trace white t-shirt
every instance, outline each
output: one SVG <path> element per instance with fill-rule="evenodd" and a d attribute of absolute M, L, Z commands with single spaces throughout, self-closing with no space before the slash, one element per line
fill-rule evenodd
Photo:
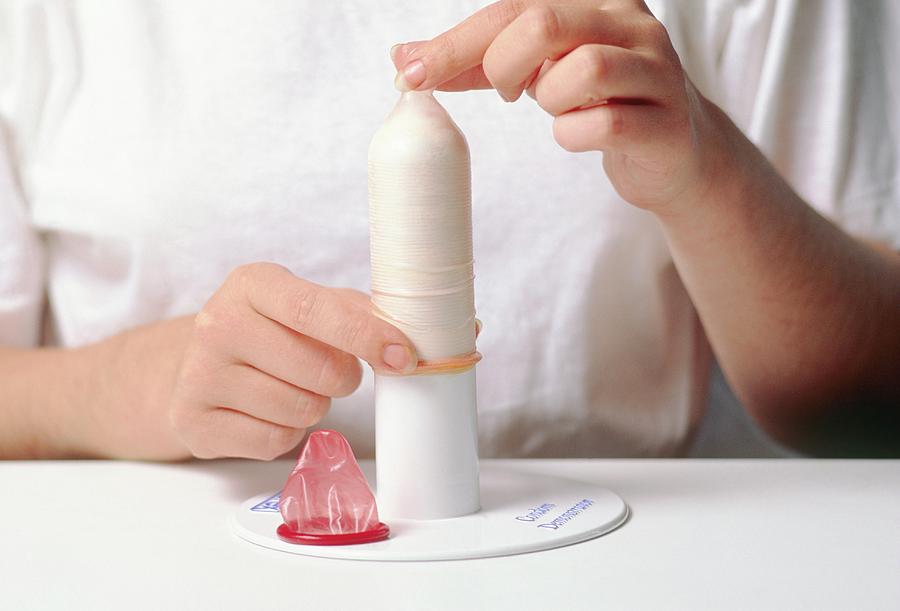
<path fill-rule="evenodd" d="M 235 265 L 260 260 L 278 261 L 298 275 L 328 285 L 368 288 L 366 157 L 368 141 L 397 98 L 387 49 L 396 42 L 433 36 L 484 4 L 473 0 L 396 2 L 271 0 L 266 2 L 5 0 L 0 12 L 0 343 L 84 345 L 132 326 L 197 311 Z M 508 106 L 493 91 L 439 96 L 468 137 L 473 159 L 476 302 L 483 323 L 478 394 L 482 456 L 672 455 L 680 452 L 702 412 L 710 357 L 701 328 L 654 217 L 621 201 L 602 172 L 600 153 L 570 155 L 553 142 L 549 119 L 529 98 Z M 897 56 L 888 28 L 898 10 L 892 2 L 727 0 L 705 4 L 687 1 L 654 4 L 695 83 L 754 139 L 806 200 L 854 232 L 900 246 L 896 146 L 897 75 L 887 69 Z M 366 379 L 356 395 L 337 401 L 324 424 L 344 431 L 362 457 L 373 453 L 371 381 Z M 49 320 L 50 335 L 41 340 L 42 316 Z"/>

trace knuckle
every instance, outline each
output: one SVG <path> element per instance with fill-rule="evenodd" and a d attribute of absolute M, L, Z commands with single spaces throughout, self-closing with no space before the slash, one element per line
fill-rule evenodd
<path fill-rule="evenodd" d="M 368 342 L 371 332 L 371 316 L 367 313 L 358 312 L 358 314 L 350 318 L 345 322 L 342 334 L 343 345 L 348 347 L 352 352 L 361 352 Z"/>
<path fill-rule="evenodd" d="M 605 78 L 609 73 L 609 62 L 607 57 L 602 48 L 596 45 L 584 45 L 578 49 L 584 72 L 591 80 L 599 81 Z"/>
<path fill-rule="evenodd" d="M 552 81 L 552 77 L 543 76 L 536 79 L 532 86 L 535 101 L 537 102 L 539 106 L 548 112 L 550 112 L 549 108 L 552 107 L 551 101 L 553 92 L 555 91 Z"/>
<path fill-rule="evenodd" d="M 643 37 L 646 39 L 651 46 L 656 48 L 669 46 L 670 42 L 668 33 L 666 28 L 660 21 L 653 17 L 648 17 L 641 27 Z"/>
<path fill-rule="evenodd" d="M 317 373 L 313 391 L 330 396 L 337 385 L 339 377 L 333 352 L 329 351 L 319 362 L 319 368 Z"/>
<path fill-rule="evenodd" d="M 453 33 L 447 33 L 440 36 L 434 40 L 434 47 L 428 57 L 438 57 L 442 65 L 451 69 L 456 69 L 459 55 L 458 43 Z"/>
<path fill-rule="evenodd" d="M 522 15 L 522 19 L 526 30 L 531 38 L 539 42 L 550 42 L 556 40 L 560 34 L 561 26 L 559 17 L 555 10 L 550 6 L 543 5 L 528 8 Z"/>
<path fill-rule="evenodd" d="M 347 388 L 352 380 L 352 374 L 347 365 L 347 360 L 335 350 L 330 350 L 320 361 L 313 391 L 326 396 L 342 396 L 348 393 Z"/>
<path fill-rule="evenodd" d="M 253 262 L 240 265 L 234 268 L 229 274 L 226 279 L 225 286 L 237 293 L 241 295 L 247 295 L 259 278 L 262 278 L 287 269 L 284 266 L 270 262 Z"/>
<path fill-rule="evenodd" d="M 272 460 L 291 450 L 298 442 L 303 433 L 303 429 L 295 429 L 287 427 L 274 425 L 269 428 L 267 443 L 260 456 L 264 460 Z"/>
<path fill-rule="evenodd" d="M 647 73 L 669 85 L 669 83 L 662 80 L 671 76 L 671 64 L 667 59 L 657 54 L 651 53 L 640 53 L 641 69 Z"/>
<path fill-rule="evenodd" d="M 185 402 L 180 399 L 180 397 L 176 397 L 168 413 L 170 427 L 183 441 L 187 442 L 186 436 L 190 431 L 190 422 L 189 411 Z"/>
<path fill-rule="evenodd" d="M 210 389 L 221 382 L 231 360 L 227 336 L 220 331 L 221 327 L 219 323 L 208 320 L 200 326 L 194 328 L 190 340 L 184 349 L 180 362 L 177 367 L 173 392 L 173 400 L 203 404 Z"/>
<path fill-rule="evenodd" d="M 230 304 L 210 302 L 195 316 L 192 332 L 191 345 L 198 349 L 189 353 L 198 360 L 202 354 L 224 351 L 232 334 L 240 324 L 240 316 Z"/>
<path fill-rule="evenodd" d="M 217 318 L 213 311 L 214 307 L 212 303 L 207 303 L 196 315 L 194 318 L 194 322 L 193 329 L 195 333 L 202 333 L 217 326 Z"/>
<path fill-rule="evenodd" d="M 482 62 L 482 69 L 489 83 L 496 88 L 501 85 L 501 74 L 495 52 L 493 47 L 489 47 L 484 56 Z"/>
<path fill-rule="evenodd" d="M 539 81 L 534 90 L 534 98 L 539 107 L 552 116 L 556 117 L 566 111 L 561 104 L 556 100 L 552 92 Z"/>
<path fill-rule="evenodd" d="M 295 406 L 296 420 L 297 426 L 305 428 L 317 424 L 327 413 L 330 408 L 330 398 L 310 393 L 298 393 Z"/>
<path fill-rule="evenodd" d="M 315 317 L 321 307 L 321 293 L 312 285 L 305 285 L 304 287 L 296 291 L 291 298 L 290 310 L 295 321 L 302 324 Z"/>
<path fill-rule="evenodd" d="M 608 106 L 604 108 L 604 115 L 605 131 L 608 136 L 615 137 L 621 136 L 625 133 L 627 126 L 624 113 L 616 107 L 612 106 Z"/>
<path fill-rule="evenodd" d="M 194 354 L 192 350 L 188 350 L 179 368 L 174 389 L 175 401 L 172 414 L 181 418 L 190 403 L 202 397 L 211 380 L 211 368 L 206 359 Z"/>
<path fill-rule="evenodd" d="M 358 359 L 349 354 L 344 360 L 342 367 L 341 385 L 336 390 L 332 396 L 337 397 L 343 397 L 352 394 L 360 385 L 362 378 L 362 368 Z"/>
<path fill-rule="evenodd" d="M 243 264 L 236 267 L 231 271 L 226 279 L 226 284 L 241 289 L 245 288 L 249 282 L 258 271 L 260 263 L 250 263 L 248 264 Z"/>
<path fill-rule="evenodd" d="M 194 318 L 193 333 L 201 339 L 205 339 L 213 335 L 217 334 L 222 325 L 222 320 L 223 316 L 222 309 L 215 303 L 210 302 L 201 309 Z"/>
<path fill-rule="evenodd" d="M 215 439 L 215 435 L 211 434 L 210 427 L 203 410 L 198 410 L 196 406 L 190 402 L 178 401 L 168 415 L 172 428 L 179 439 L 195 458 L 209 459 L 221 456 L 210 444 L 210 440 Z"/>

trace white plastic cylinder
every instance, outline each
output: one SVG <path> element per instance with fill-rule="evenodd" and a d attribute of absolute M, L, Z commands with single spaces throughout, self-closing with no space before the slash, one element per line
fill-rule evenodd
<path fill-rule="evenodd" d="M 461 373 L 407 376 L 375 376 L 377 504 L 381 518 L 436 519 L 456 517 L 476 512 L 480 509 L 475 371 L 474 367 Z"/>
<path fill-rule="evenodd" d="M 375 313 L 399 328 L 412 340 L 420 360 L 441 371 L 443 363 L 464 361 L 475 352 L 475 323 L 471 212 L 470 162 L 466 139 L 441 105 L 427 92 L 407 92 L 373 138 L 369 151 L 369 201 L 373 304 Z M 469 368 L 401 376 L 375 374 L 377 503 L 381 519 L 440 519 L 467 515 L 480 509 L 474 358 Z"/>

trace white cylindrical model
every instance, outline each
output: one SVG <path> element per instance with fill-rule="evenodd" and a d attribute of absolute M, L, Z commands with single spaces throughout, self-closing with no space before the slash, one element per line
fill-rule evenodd
<path fill-rule="evenodd" d="M 404 376 L 375 373 L 377 502 L 382 518 L 436 519 L 455 517 L 477 512 L 480 506 L 477 448 L 477 428 L 475 386 L 475 322 L 471 213 L 470 160 L 465 136 L 430 92 L 406 92 L 374 137 L 369 150 L 369 197 L 373 307 L 376 314 L 401 329 L 414 343 L 420 362 L 415 374 Z"/>

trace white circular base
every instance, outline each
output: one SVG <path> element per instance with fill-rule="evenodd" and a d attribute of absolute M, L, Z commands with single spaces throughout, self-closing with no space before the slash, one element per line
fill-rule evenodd
<path fill-rule="evenodd" d="M 388 524 L 391 530 L 390 538 L 380 542 L 343 546 L 292 545 L 278 538 L 275 531 L 282 521 L 277 505 L 278 495 L 261 495 L 248 500 L 241 505 L 234 518 L 234 532 L 245 540 L 275 550 L 311 556 L 346 559 L 388 561 L 417 561 L 463 559 L 510 555 L 555 548 L 591 539 L 612 531 L 625 522 L 628 516 L 628 507 L 621 498 L 610 490 L 588 483 L 519 471 L 509 467 L 483 465 L 481 472 L 482 511 L 464 517 L 435 520 L 391 520 Z"/>

